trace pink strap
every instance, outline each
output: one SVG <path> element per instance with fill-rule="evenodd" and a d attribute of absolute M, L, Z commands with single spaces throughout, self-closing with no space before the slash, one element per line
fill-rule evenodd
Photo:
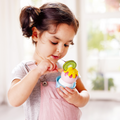
<path fill-rule="evenodd" d="M 33 69 L 37 67 L 37 66 L 34 61 L 30 61 L 26 63 L 25 66 L 28 72 Z"/>

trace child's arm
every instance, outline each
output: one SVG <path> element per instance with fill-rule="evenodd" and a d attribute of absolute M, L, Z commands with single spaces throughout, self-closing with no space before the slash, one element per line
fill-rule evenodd
<path fill-rule="evenodd" d="M 83 84 L 80 79 L 81 78 L 77 79 L 76 84 L 76 88 L 72 89 L 68 88 L 69 87 L 63 88 L 61 85 L 60 90 L 58 87 L 57 89 L 58 93 L 68 102 L 78 107 L 82 107 L 86 105 L 89 100 L 89 94 L 87 90 L 85 88 Z"/>
<path fill-rule="evenodd" d="M 49 60 L 45 60 L 41 62 L 40 63 L 35 69 L 34 69 L 29 72 L 24 78 L 20 80 L 21 79 L 17 79 L 13 80 L 13 81 L 10 88 L 8 92 L 8 99 L 11 105 L 14 106 L 19 106 L 25 102 L 31 93 L 37 82 L 40 76 L 47 73 L 48 72 L 53 71 L 55 68 L 55 64 L 51 63 Z"/>

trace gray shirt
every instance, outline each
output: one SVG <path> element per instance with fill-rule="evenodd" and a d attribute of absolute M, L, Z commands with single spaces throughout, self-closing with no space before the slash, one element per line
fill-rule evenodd
<path fill-rule="evenodd" d="M 44 76 L 44 75 L 40 77 L 30 96 L 28 98 L 24 103 L 23 105 L 25 114 L 25 119 L 28 120 L 39 120 L 40 104 L 40 87 L 41 81 L 51 81 L 55 82 L 56 81 L 56 77 L 60 75 L 62 73 L 58 72 L 55 72 L 57 73 L 50 73 Z M 19 79 L 21 80 L 28 72 L 25 66 L 27 62 L 25 61 L 23 61 L 17 65 L 13 70 L 12 73 L 13 77 L 12 78 L 12 82 L 15 79 Z M 62 68 L 62 67 L 64 63 L 64 61 L 63 60 L 59 60 L 57 63 L 58 68 Z"/>

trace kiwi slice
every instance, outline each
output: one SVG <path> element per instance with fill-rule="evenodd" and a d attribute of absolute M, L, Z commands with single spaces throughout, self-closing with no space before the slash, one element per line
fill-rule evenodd
<path fill-rule="evenodd" d="M 66 61 L 63 65 L 63 69 L 66 71 L 69 67 L 73 67 L 71 68 L 75 69 L 77 65 L 75 61 L 71 60 L 68 61 Z"/>

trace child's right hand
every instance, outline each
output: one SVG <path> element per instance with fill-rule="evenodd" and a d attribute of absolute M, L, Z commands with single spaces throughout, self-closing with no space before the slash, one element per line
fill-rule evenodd
<path fill-rule="evenodd" d="M 21 79 L 14 79 L 8 92 L 8 97 L 9 101 L 12 106 L 19 106 L 25 102 L 30 95 L 34 88 L 38 80 L 41 75 L 46 74 L 48 73 L 57 71 L 58 69 L 56 64 L 47 59 L 46 60 L 42 60 L 38 65 L 37 67 L 33 69 L 24 77 L 20 80 Z"/>
<path fill-rule="evenodd" d="M 38 72 L 40 72 L 41 75 L 46 74 L 52 72 L 58 72 L 58 69 L 56 64 L 51 61 L 47 59 L 43 60 L 39 63 L 37 68 Z"/>

